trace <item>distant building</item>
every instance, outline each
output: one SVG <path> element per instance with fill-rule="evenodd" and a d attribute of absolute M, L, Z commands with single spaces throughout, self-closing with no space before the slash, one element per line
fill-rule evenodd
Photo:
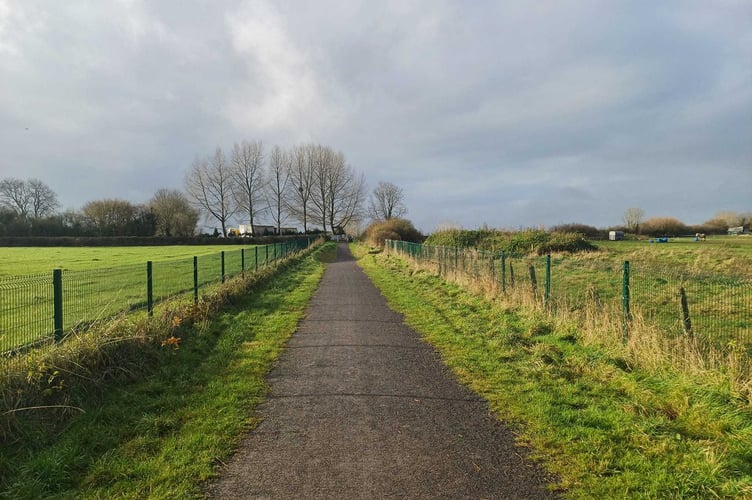
<path fill-rule="evenodd" d="M 614 241 L 624 240 L 624 232 L 622 231 L 609 231 L 609 240 Z"/>
<path fill-rule="evenodd" d="M 728 235 L 737 235 L 744 234 L 748 231 L 745 231 L 745 227 L 743 226 L 738 226 L 734 227 L 729 227 L 728 230 Z"/>

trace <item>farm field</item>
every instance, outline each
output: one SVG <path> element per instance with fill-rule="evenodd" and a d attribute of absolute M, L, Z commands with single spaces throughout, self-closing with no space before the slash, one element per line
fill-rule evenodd
<path fill-rule="evenodd" d="M 148 304 L 147 283 L 147 261 L 152 261 L 152 297 L 155 304 L 170 297 L 196 293 L 195 287 L 200 288 L 238 274 L 244 269 L 251 270 L 281 257 L 287 249 L 283 243 L 259 246 L 226 246 L 84 247 L 46 248 L 0 248 L 0 352 L 10 351 L 18 347 L 50 340 L 54 331 L 54 291 L 52 269 L 62 269 L 62 330 L 68 331 L 101 321 L 125 311 L 145 310 Z M 222 252 L 224 252 L 224 268 L 222 262 Z M 193 259 L 197 258 L 195 270 Z"/>
<path fill-rule="evenodd" d="M 552 256 L 552 296 L 563 298 L 568 305 L 592 298 L 595 293 L 600 301 L 621 302 L 623 262 L 630 261 L 630 292 L 633 309 L 647 319 L 657 322 L 668 334 L 682 334 L 684 330 L 681 302 L 681 289 L 685 294 L 693 332 L 717 345 L 723 345 L 732 340 L 752 345 L 752 237 L 718 237 L 696 242 L 689 238 L 673 239 L 668 243 L 652 243 L 641 241 L 597 242 L 599 252 L 576 255 Z"/>
<path fill-rule="evenodd" d="M 550 281 L 550 303 L 559 311 L 598 311 L 616 318 L 622 315 L 623 270 L 625 261 L 629 261 L 630 314 L 656 326 L 667 336 L 691 334 L 718 347 L 723 347 L 733 342 L 752 348 L 752 237 L 739 236 L 735 237 L 713 237 L 696 242 L 691 238 L 672 239 L 667 243 L 651 243 L 647 240 L 635 241 L 595 241 L 598 252 L 556 253 L 551 256 Z M 503 271 L 499 252 L 477 252 L 472 249 L 459 250 L 417 245 L 405 250 L 432 269 L 466 276 L 471 281 L 491 280 L 497 283 L 497 293 L 514 293 L 529 299 L 533 288 L 531 268 L 537 276 L 537 299 L 542 300 L 545 272 L 545 256 L 506 257 Z M 686 308 L 682 303 L 682 292 L 686 301 Z"/>
<path fill-rule="evenodd" d="M 50 272 L 56 268 L 67 270 L 85 270 L 114 267 L 135 264 L 144 264 L 150 260 L 155 262 L 189 258 L 211 254 L 218 254 L 222 251 L 238 251 L 242 246 L 216 245 L 176 246 L 78 247 L 0 247 L 0 276 L 14 276 Z M 241 248 L 253 248 L 249 245 Z"/>

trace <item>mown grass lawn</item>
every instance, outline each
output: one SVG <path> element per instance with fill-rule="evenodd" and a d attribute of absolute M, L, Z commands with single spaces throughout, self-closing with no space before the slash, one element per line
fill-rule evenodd
<path fill-rule="evenodd" d="M 85 326 L 91 322 L 105 320 L 118 313 L 147 308 L 147 261 L 152 261 L 153 303 L 182 294 L 192 294 L 194 290 L 194 256 L 197 257 L 197 283 L 199 288 L 221 281 L 223 277 L 233 276 L 265 265 L 282 255 L 285 248 L 283 243 L 257 246 L 222 245 L 206 246 L 94 247 L 0 248 L 0 289 L 2 293 L 0 304 L 0 353 L 49 338 L 54 330 L 53 315 L 53 293 L 52 270 L 56 268 L 62 269 L 63 330 L 67 331 Z M 224 252 L 224 269 L 221 263 Z M 23 272 L 36 274 L 19 275 Z"/>
<path fill-rule="evenodd" d="M 487 399 L 499 418 L 517 425 L 520 443 L 532 448 L 534 456 L 560 478 L 560 485 L 570 498 L 752 498 L 752 405 L 745 395 L 736 392 L 723 376 L 709 372 L 694 375 L 680 374 L 669 369 L 651 370 L 631 365 L 621 352 L 580 344 L 576 326 L 558 323 L 520 308 L 507 309 L 425 272 L 412 269 L 400 258 L 366 254 L 358 248 L 359 262 L 387 298 L 391 307 L 405 314 L 406 321 L 439 350 L 445 362 L 462 382 Z"/>
<path fill-rule="evenodd" d="M 86 270 L 145 264 L 149 260 L 156 262 L 178 260 L 213 254 L 219 254 L 222 250 L 228 253 L 239 252 L 241 246 L 229 245 L 199 245 L 193 246 L 173 245 L 171 246 L 137 246 L 114 247 L 0 247 L 0 276 L 13 276 L 51 272 L 56 268 L 73 271 Z M 252 248 L 252 245 L 245 245 L 241 248 Z"/>

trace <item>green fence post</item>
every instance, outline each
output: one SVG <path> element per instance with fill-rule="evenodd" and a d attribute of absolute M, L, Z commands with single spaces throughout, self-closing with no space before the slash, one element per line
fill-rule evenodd
<path fill-rule="evenodd" d="M 254 271 L 257 271 L 258 269 L 258 248 L 260 247 L 256 246 L 254 247 L 255 259 Z"/>
<path fill-rule="evenodd" d="M 550 254 L 547 254 L 545 262 L 545 281 L 544 304 L 547 309 L 550 304 L 550 298 L 551 276 L 551 258 Z"/>
<path fill-rule="evenodd" d="M 265 257 L 264 264 L 267 265 L 268 265 L 269 253 L 269 246 L 268 244 L 264 246 L 265 248 Z"/>
<path fill-rule="evenodd" d="M 62 339 L 63 333 L 63 300 L 62 277 L 62 269 L 53 269 L 53 312 L 54 334 L 54 339 L 55 343 L 59 343 Z"/>
<path fill-rule="evenodd" d="M 244 277 L 245 273 L 245 257 L 244 248 L 241 248 L 241 273 Z"/>
<path fill-rule="evenodd" d="M 622 339 L 625 344 L 628 339 L 628 325 L 631 318 L 630 305 L 630 268 L 629 261 L 624 261 L 623 266 L 622 295 L 623 320 L 622 323 Z"/>
<path fill-rule="evenodd" d="M 197 256 L 193 256 L 193 270 L 194 292 L 194 304 L 197 304 L 198 300 L 198 260 Z"/>
<path fill-rule="evenodd" d="M 221 282 L 224 283 L 225 281 L 225 251 L 221 251 Z"/>
<path fill-rule="evenodd" d="M 153 316 L 153 266 L 152 261 L 147 261 L 147 298 L 147 308 L 148 316 Z"/>

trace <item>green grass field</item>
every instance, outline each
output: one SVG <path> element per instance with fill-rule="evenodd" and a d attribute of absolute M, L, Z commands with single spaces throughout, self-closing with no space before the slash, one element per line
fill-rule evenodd
<path fill-rule="evenodd" d="M 232 276 L 264 265 L 282 255 L 285 250 L 282 244 L 259 246 L 187 246 L 24 248 L 0 248 L 0 353 L 20 346 L 49 339 L 54 330 L 52 269 L 62 269 L 63 329 L 79 328 L 96 321 L 102 321 L 119 312 L 147 308 L 147 261 L 152 261 L 153 299 L 155 303 L 177 295 L 194 293 L 193 257 L 197 256 L 198 282 L 199 288 L 222 280 L 221 254 L 225 255 L 224 276 Z"/>
<path fill-rule="evenodd" d="M 0 247 L 0 276 L 15 276 L 50 272 L 56 268 L 75 271 L 97 269 L 133 265 L 144 265 L 149 260 L 157 262 L 186 259 L 196 256 L 218 254 L 222 251 L 233 253 L 239 251 L 240 246 L 216 245 L 177 246 L 81 247 Z M 242 248 L 252 248 L 252 246 L 245 246 Z"/>

